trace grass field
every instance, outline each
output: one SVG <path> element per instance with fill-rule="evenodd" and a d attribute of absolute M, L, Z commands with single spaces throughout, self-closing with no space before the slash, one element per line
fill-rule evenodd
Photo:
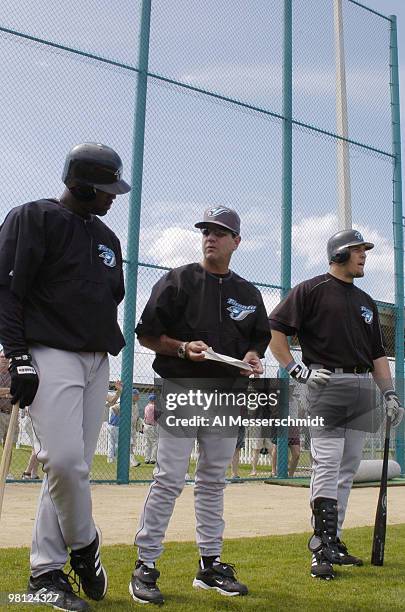
<path fill-rule="evenodd" d="M 370 554 L 372 534 L 372 528 L 362 528 L 345 531 L 345 539 L 354 553 L 363 556 L 365 567 L 337 569 L 338 575 L 334 581 L 325 582 L 312 579 L 309 574 L 309 553 L 306 549 L 308 534 L 244 539 L 227 541 L 222 558 L 237 565 L 239 579 L 247 583 L 250 592 L 247 597 L 227 598 L 213 592 L 193 590 L 191 584 L 196 568 L 197 555 L 194 543 L 169 543 L 158 565 L 162 575 L 159 584 L 166 601 L 164 609 L 168 611 L 184 612 L 209 611 L 241 611 L 294 610 L 316 612 L 382 611 L 405 610 L 405 525 L 388 527 L 385 564 L 382 568 L 370 566 Z M 138 607 L 128 594 L 128 583 L 134 560 L 135 549 L 131 546 L 112 546 L 103 548 L 103 562 L 109 574 L 110 585 L 107 597 L 103 602 L 91 602 L 92 609 L 99 611 L 128 611 Z M 1 592 L 5 593 L 23 592 L 27 582 L 28 549 L 1 549 Z M 33 606 L 25 605 L 3 605 L 0 610 L 29 610 Z M 47 609 L 36 605 L 37 610 Z"/>
<path fill-rule="evenodd" d="M 93 462 L 91 473 L 92 480 L 108 480 L 106 481 L 116 480 L 117 463 L 107 463 L 105 455 L 95 455 Z M 13 475 L 14 479 L 20 479 L 22 473 L 26 467 L 31 454 L 31 447 L 23 446 L 18 449 L 13 449 L 12 461 L 9 472 Z M 142 464 L 136 468 L 130 468 L 130 480 L 152 480 L 153 465 L 144 465 L 142 456 L 137 456 L 138 460 Z M 271 465 L 259 465 L 260 476 L 271 476 Z M 247 477 L 251 471 L 251 465 L 240 465 L 239 472 L 242 477 Z M 190 463 L 190 474 L 193 475 L 195 470 L 195 460 Z M 2 447 L 0 447 L 0 459 L 2 452 Z M 42 474 L 41 467 L 38 475 Z M 231 471 L 228 468 L 228 477 Z"/>
<path fill-rule="evenodd" d="M 117 477 L 117 463 L 107 463 L 105 455 L 95 455 L 92 467 L 91 478 L 94 481 L 115 481 Z M 22 474 L 26 467 L 31 453 L 31 447 L 27 446 L 23 446 L 18 449 L 13 449 L 12 463 L 9 470 L 15 479 L 20 479 Z M 130 468 L 129 476 L 131 481 L 148 481 L 152 479 L 153 466 L 143 464 L 143 457 L 137 456 L 142 465 L 136 468 Z M 302 449 L 299 464 L 296 476 L 310 476 L 309 470 L 310 460 L 309 451 Z M 258 466 L 258 476 L 269 478 L 271 475 L 271 466 L 269 462 Z M 249 464 L 240 464 L 239 469 L 239 475 L 243 478 L 248 478 L 253 466 Z M 190 473 L 193 477 L 195 468 L 195 460 L 190 463 Z M 228 469 L 227 476 L 230 477 L 230 469 Z M 2 448 L 0 445 L 0 459 L 2 452 Z M 380 453 L 376 452 L 376 459 Z M 39 475 L 43 474 L 40 468 Z"/>

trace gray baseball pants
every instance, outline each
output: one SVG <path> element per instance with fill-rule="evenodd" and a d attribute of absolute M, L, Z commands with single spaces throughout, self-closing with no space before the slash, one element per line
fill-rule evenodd
<path fill-rule="evenodd" d="M 96 533 L 93 518 L 89 474 L 103 418 L 108 387 L 109 371 L 108 356 L 104 353 L 77 353 L 36 345 L 31 350 L 33 361 L 39 375 L 40 383 L 35 399 L 29 410 L 36 438 L 35 450 L 45 473 L 35 521 L 30 559 L 33 577 L 52 570 L 62 569 L 68 559 L 68 548 L 75 550 L 86 546 L 94 540 Z"/>
<path fill-rule="evenodd" d="M 199 456 L 196 470 L 194 491 L 196 524 L 196 539 L 201 555 L 208 556 L 220 556 L 222 550 L 224 526 L 223 507 L 226 468 L 230 463 L 236 447 L 237 426 L 234 437 L 224 437 L 220 427 L 216 434 L 204 431 L 204 427 L 194 428 L 194 437 L 183 437 L 162 430 L 158 424 L 159 432 L 157 462 L 154 472 L 154 481 L 151 485 L 145 501 L 138 532 L 135 537 L 139 558 L 146 562 L 155 562 L 164 549 L 162 544 L 169 521 L 172 515 L 176 499 L 183 490 L 190 456 L 196 437 L 199 444 Z"/>
<path fill-rule="evenodd" d="M 326 433 L 316 428 L 310 428 L 311 437 L 312 473 L 310 489 L 311 504 L 318 496 L 337 500 L 338 512 L 338 536 L 340 536 L 342 529 L 354 476 L 359 466 L 367 433 L 367 426 L 372 416 L 372 399 L 373 385 L 368 374 L 333 374 L 327 388 L 319 390 L 309 390 L 308 396 L 309 404 L 309 411 L 312 417 L 320 403 L 335 410 L 347 410 L 347 414 L 355 417 L 356 411 L 364 414 L 358 418 L 349 419 L 339 427 L 333 428 Z M 313 367 L 320 367 L 317 363 Z"/>

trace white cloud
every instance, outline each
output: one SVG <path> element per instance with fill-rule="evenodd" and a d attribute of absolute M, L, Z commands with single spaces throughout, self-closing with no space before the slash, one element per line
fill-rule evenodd
<path fill-rule="evenodd" d="M 195 231 L 189 230 L 176 226 L 173 226 L 166 229 L 152 242 L 147 250 L 147 255 L 154 263 L 171 268 L 181 266 L 201 259 L 201 241 L 199 233 Z"/>
<path fill-rule="evenodd" d="M 335 214 L 329 213 L 323 216 L 316 216 L 304 218 L 298 223 L 293 226 L 293 253 L 304 258 L 304 262 L 305 268 L 309 270 L 322 264 L 325 263 L 326 253 L 326 245 L 330 236 L 337 231 L 337 218 Z M 384 236 L 375 229 L 367 225 L 358 223 L 353 223 L 354 227 L 360 231 L 366 240 L 374 243 L 375 247 L 373 251 L 369 256 L 367 260 L 367 272 L 380 272 L 393 274 L 394 268 L 394 253 L 393 244 Z"/>
<path fill-rule="evenodd" d="M 239 98 L 241 94 L 258 97 L 267 96 L 275 96 L 280 102 L 282 94 L 282 64 L 260 63 L 248 64 L 225 62 L 197 66 L 189 72 L 180 75 L 180 80 L 208 90 L 220 90 L 232 97 Z M 330 69 L 320 69 L 302 66 L 296 66 L 293 72 L 293 85 L 295 93 L 310 96 L 335 96 L 335 72 L 333 64 Z M 370 104 L 375 98 L 376 88 L 387 91 L 389 80 L 389 70 L 355 67 L 347 66 L 347 76 L 348 88 L 351 83 L 355 83 L 355 87 L 350 88 L 351 99 Z"/>

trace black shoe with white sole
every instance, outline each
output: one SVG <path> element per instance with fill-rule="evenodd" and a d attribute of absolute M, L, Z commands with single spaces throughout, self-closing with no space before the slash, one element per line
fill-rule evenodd
<path fill-rule="evenodd" d="M 325 556 L 322 547 L 318 550 L 312 552 L 311 567 L 311 577 L 325 580 L 329 580 L 334 579 L 335 575 L 332 563 Z"/>
<path fill-rule="evenodd" d="M 212 589 L 226 596 L 243 596 L 248 594 L 248 588 L 243 584 L 237 581 L 235 569 L 234 565 L 215 561 L 210 566 L 203 568 L 200 560 L 199 570 L 193 582 L 193 587 L 208 590 Z"/>
<path fill-rule="evenodd" d="M 27 594 L 32 596 L 32 603 L 34 603 L 51 606 L 55 609 L 72 612 L 83 612 L 91 609 L 89 605 L 74 592 L 68 576 L 62 570 L 54 570 L 35 577 L 30 577 L 28 585 Z"/>
<path fill-rule="evenodd" d="M 101 535 L 99 528 L 96 528 L 96 537 L 92 543 L 86 547 L 70 552 L 70 564 L 76 576 L 78 577 L 83 590 L 88 597 L 94 600 L 99 600 L 103 599 L 106 593 L 108 585 L 107 573 L 101 563 L 100 555 Z"/>
<path fill-rule="evenodd" d="M 137 562 L 129 584 L 129 591 L 133 599 L 138 603 L 145 604 L 149 603 L 159 605 L 164 604 L 164 598 L 156 583 L 161 573 L 155 568 L 151 568 L 145 565 L 143 561 L 139 560 Z"/>
<path fill-rule="evenodd" d="M 363 560 L 349 553 L 347 547 L 344 542 L 343 543 L 338 537 L 336 540 L 338 553 L 341 560 L 340 564 L 343 566 L 363 566 Z"/>

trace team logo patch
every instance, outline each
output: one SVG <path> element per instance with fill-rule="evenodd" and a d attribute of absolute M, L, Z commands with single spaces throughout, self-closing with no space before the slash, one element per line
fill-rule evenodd
<path fill-rule="evenodd" d="M 363 237 L 360 232 L 356 231 L 355 233 L 355 237 L 359 240 L 363 240 Z"/>
<path fill-rule="evenodd" d="M 371 324 L 373 321 L 373 311 L 368 308 L 364 306 L 361 306 L 361 315 L 364 319 L 367 324 Z"/>
<path fill-rule="evenodd" d="M 230 318 L 237 321 L 241 321 L 245 319 L 248 315 L 254 313 L 256 310 L 256 306 L 252 305 L 247 305 L 247 306 L 239 304 L 237 301 L 231 298 L 228 298 L 227 302 L 230 306 L 226 309 L 230 314 Z"/>
<path fill-rule="evenodd" d="M 116 257 L 114 251 L 108 247 L 102 244 L 98 244 L 98 249 L 100 252 L 99 257 L 103 259 L 103 263 L 107 266 L 112 268 L 116 266 Z"/>
<path fill-rule="evenodd" d="M 221 207 L 215 207 L 207 211 L 207 216 L 210 217 L 215 217 L 223 213 L 229 212 L 228 211 L 228 209 Z"/>

